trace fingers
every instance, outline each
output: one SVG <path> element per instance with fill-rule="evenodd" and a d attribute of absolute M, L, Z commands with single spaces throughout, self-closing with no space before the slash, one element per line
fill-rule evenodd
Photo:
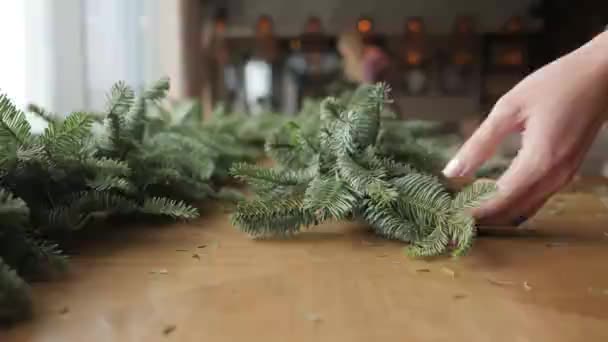
<path fill-rule="evenodd" d="M 554 160 L 556 154 L 552 154 L 537 144 L 525 145 L 521 153 L 509 169 L 498 182 L 500 191 L 498 196 L 481 207 L 473 213 L 483 224 L 502 224 L 517 225 L 536 214 L 544 205 L 551 196 L 557 192 L 572 179 L 593 142 L 598 128 L 586 130 L 587 134 L 573 146 L 567 149 L 566 153 L 558 153 L 562 156 Z M 534 150 L 538 151 L 536 153 L 530 152 Z"/>
<path fill-rule="evenodd" d="M 499 101 L 487 118 L 466 142 L 454 157 L 447 165 L 443 171 L 444 175 L 447 177 L 471 176 L 480 166 L 494 154 L 498 146 L 506 136 L 516 130 L 519 125 L 517 121 L 517 108 L 505 105 Z"/>
<path fill-rule="evenodd" d="M 473 214 L 477 219 L 486 223 L 496 223 L 505 224 L 505 218 L 500 216 L 501 212 L 503 215 L 508 208 L 522 199 L 528 192 L 530 188 L 541 180 L 544 173 L 541 164 L 537 163 L 533 149 L 524 147 L 513 161 L 510 166 L 501 177 L 497 180 L 498 194 L 489 200 L 480 207 L 474 210 Z M 500 219 L 500 222 L 496 220 L 496 218 Z"/>

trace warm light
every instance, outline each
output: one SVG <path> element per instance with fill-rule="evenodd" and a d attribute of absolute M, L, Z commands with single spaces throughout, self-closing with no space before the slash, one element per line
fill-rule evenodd
<path fill-rule="evenodd" d="M 406 26 L 406 31 L 409 33 L 414 33 L 419 34 L 417 33 L 422 33 L 423 29 L 423 23 L 421 19 L 419 18 L 412 18 L 407 21 Z"/>
<path fill-rule="evenodd" d="M 217 20 L 215 23 L 215 32 L 218 33 L 224 33 L 226 28 L 226 24 L 225 21 L 221 20 Z"/>
<path fill-rule="evenodd" d="M 259 33 L 263 35 L 267 35 L 271 33 L 272 31 L 272 22 L 269 17 L 265 16 L 263 16 L 259 19 L 257 27 L 258 34 Z"/>
<path fill-rule="evenodd" d="M 453 55 L 453 63 L 457 65 L 467 65 L 472 63 L 473 59 L 473 57 L 471 53 L 465 51 L 461 51 L 456 53 Z"/>
<path fill-rule="evenodd" d="M 301 48 L 301 41 L 298 39 L 294 39 L 290 41 L 290 46 L 292 50 L 300 50 Z"/>
<path fill-rule="evenodd" d="M 515 16 L 517 17 L 510 18 L 507 22 L 504 27 L 504 30 L 509 33 L 518 33 L 522 31 L 523 27 L 523 23 L 521 17 Z"/>
<path fill-rule="evenodd" d="M 406 54 L 406 61 L 408 65 L 417 65 L 421 64 L 422 60 L 422 54 L 418 51 L 408 51 Z"/>
<path fill-rule="evenodd" d="M 362 19 L 357 22 L 357 30 L 362 33 L 367 33 L 371 32 L 373 26 L 371 20 L 367 19 Z"/>
<path fill-rule="evenodd" d="M 504 53 L 501 59 L 501 64 L 506 65 L 510 65 L 515 66 L 524 64 L 523 63 L 523 54 L 521 50 L 517 49 L 513 49 Z"/>

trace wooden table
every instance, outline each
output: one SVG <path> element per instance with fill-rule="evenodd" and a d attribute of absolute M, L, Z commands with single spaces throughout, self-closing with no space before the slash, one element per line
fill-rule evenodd
<path fill-rule="evenodd" d="M 147 341 L 264 341 L 509 341 L 608 341 L 608 208 L 595 196 L 588 193 L 571 192 L 558 195 L 522 230 L 501 229 L 488 232 L 478 239 L 470 255 L 459 260 L 440 258 L 430 261 L 413 261 L 404 256 L 402 244 L 378 239 L 358 225 L 334 225 L 321 227 L 289 241 L 253 241 L 231 228 L 224 214 L 208 215 L 196 223 L 157 228 L 135 228 L 107 235 L 104 241 L 90 242 L 72 262 L 73 274 L 66 281 L 35 285 L 36 319 L 0 334 L 0 341 Z M 597 189 L 597 182 L 585 181 L 578 190 Z"/>

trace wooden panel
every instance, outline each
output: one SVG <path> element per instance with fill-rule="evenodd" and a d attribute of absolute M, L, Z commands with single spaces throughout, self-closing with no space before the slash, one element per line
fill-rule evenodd
<path fill-rule="evenodd" d="M 457 97 L 435 96 L 422 96 L 418 97 L 397 97 L 395 101 L 404 117 L 421 119 L 447 121 L 457 121 L 474 116 L 479 117 L 480 113 L 478 98 L 472 97 Z"/>

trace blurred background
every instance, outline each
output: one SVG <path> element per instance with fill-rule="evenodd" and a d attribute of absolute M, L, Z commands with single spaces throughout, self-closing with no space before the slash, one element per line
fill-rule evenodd
<path fill-rule="evenodd" d="M 336 94 L 352 85 L 354 79 L 345 76 L 344 54 L 339 48 L 339 38 L 344 32 L 355 31 L 366 46 L 374 46 L 391 62 L 390 82 L 400 116 L 454 122 L 465 137 L 473 130 L 499 97 L 532 71 L 589 40 L 608 24 L 608 2 L 596 0 L 435 0 L 415 1 L 393 0 L 364 1 L 354 0 L 310 0 L 306 1 L 260 0 L 4 0 L 0 2 L 0 90 L 14 99 L 20 107 L 35 103 L 58 113 L 87 109 L 96 110 L 103 108 L 106 92 L 115 81 L 123 80 L 138 89 L 164 75 L 171 78 L 171 97 L 175 99 L 193 98 L 201 101 L 206 116 L 220 103 L 231 111 L 255 114 L 270 111 L 291 115 L 300 109 L 303 99 Z M 608 141 L 603 133 L 594 146 L 581 172 L 601 175 Z"/>

